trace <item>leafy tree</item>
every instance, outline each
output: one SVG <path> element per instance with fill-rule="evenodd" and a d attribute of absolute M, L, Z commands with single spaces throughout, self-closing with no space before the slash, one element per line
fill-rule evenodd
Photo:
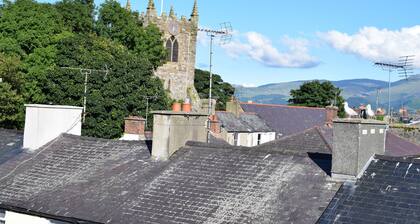
<path fill-rule="evenodd" d="M 98 19 L 96 21 L 93 0 L 63 0 L 54 4 L 38 3 L 32 0 L 19 0 L 13 1 L 4 0 L 0 7 L 0 76 L 3 80 L 1 88 L 0 125 L 4 127 L 21 128 L 23 124 L 23 103 L 49 103 L 82 106 L 84 83 L 84 76 L 78 71 L 65 69 L 61 67 L 77 67 L 99 69 L 104 69 L 105 65 L 111 70 L 105 77 L 102 73 L 93 73 L 89 75 L 87 99 L 87 115 L 82 134 L 97 137 L 112 138 L 119 137 L 122 132 L 123 118 L 128 115 L 138 115 L 145 116 L 145 95 L 157 95 L 161 98 L 150 102 L 150 110 L 167 109 L 169 100 L 160 80 L 153 76 L 153 69 L 160 65 L 165 57 L 165 52 L 160 31 L 156 26 L 143 27 L 137 13 L 129 13 L 114 1 L 108 1 L 102 5 Z"/>
<path fill-rule="evenodd" d="M 339 108 L 339 115 L 340 117 L 344 116 L 344 110 L 343 105 L 344 99 L 341 95 L 342 90 L 334 86 L 331 82 L 327 81 L 322 81 L 316 80 L 314 81 L 306 82 L 301 85 L 299 89 L 291 90 L 290 93 L 291 97 L 289 100 L 289 104 L 296 105 L 312 107 L 325 107 L 329 105 L 336 104 Z"/>
<path fill-rule="evenodd" d="M 9 128 L 18 129 L 23 127 L 23 120 L 24 115 L 23 104 L 23 99 L 21 95 L 23 81 L 22 78 L 22 74 L 20 70 L 21 63 L 18 57 L 14 56 L 9 57 L 4 55 L 0 53 L 0 120 L 0 127 L 4 127 Z"/>
<path fill-rule="evenodd" d="M 124 46 L 116 44 L 108 39 L 102 37 L 98 37 L 94 34 L 84 35 L 79 34 L 62 41 L 58 47 L 57 57 L 58 66 L 63 67 L 75 67 L 88 68 L 100 70 L 108 68 L 109 72 L 108 74 L 93 72 L 88 76 L 87 111 L 87 116 L 83 128 L 83 135 L 106 138 L 115 138 L 120 137 L 123 129 L 123 119 L 129 115 L 136 115 L 145 116 L 146 110 L 146 102 L 144 96 L 149 95 L 156 95 L 161 97 L 150 104 L 150 110 L 167 109 L 169 105 L 169 100 L 163 88 L 161 81 L 153 75 L 153 66 L 146 60 L 141 58 L 127 50 Z M 57 104 L 61 104 L 82 106 L 84 85 L 84 76 L 80 71 L 76 70 L 62 69 L 57 68 L 48 75 L 49 84 L 44 91 L 47 93 L 49 102 Z"/>
<path fill-rule="evenodd" d="M 107 0 L 101 7 L 99 10 L 99 14 L 96 28 L 98 35 L 106 37 L 119 42 L 135 53 L 141 57 L 147 58 L 152 64 L 156 68 L 164 62 L 166 54 L 162 39 L 162 35 L 159 29 L 154 25 L 150 25 L 144 28 L 138 18 L 137 13 L 131 13 L 126 10 L 115 0 Z"/>
<path fill-rule="evenodd" d="M 55 5 L 57 10 L 61 15 L 65 26 L 69 28 L 72 32 L 79 33 L 89 33 L 93 32 L 94 26 L 94 6 L 92 0 L 63 0 L 59 2 Z"/>
<path fill-rule="evenodd" d="M 4 82 L 0 82 L 0 127 L 12 129 L 21 129 L 24 123 L 23 102 L 23 98 L 18 94 L 16 90 L 13 90 L 11 84 Z"/>
<path fill-rule="evenodd" d="M 234 94 L 235 90 L 233 86 L 228 83 L 223 81 L 220 75 L 213 74 L 212 79 L 212 98 L 217 99 L 217 103 L 216 108 L 218 110 L 226 110 L 226 103 Z M 201 98 L 205 99 L 209 97 L 209 77 L 210 73 L 208 71 L 204 71 L 196 68 L 195 73 L 195 87 Z"/>

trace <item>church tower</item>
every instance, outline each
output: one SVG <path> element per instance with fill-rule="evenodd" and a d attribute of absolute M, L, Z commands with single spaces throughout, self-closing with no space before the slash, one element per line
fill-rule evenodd
<path fill-rule="evenodd" d="M 196 54 L 197 32 L 199 16 L 198 11 L 197 1 L 195 0 L 191 16 L 188 20 L 184 15 L 180 19 L 176 16 L 174 8 L 172 6 L 168 16 L 165 12 L 159 16 L 156 10 L 155 5 L 153 0 L 149 0 L 146 13 L 141 15 L 144 25 L 154 24 L 160 29 L 163 34 L 164 42 L 167 52 L 166 63 L 155 70 L 155 74 L 163 81 L 165 89 L 169 91 L 172 98 L 177 99 L 184 99 L 188 97 L 193 101 L 199 101 L 197 92 L 194 87 L 194 79 Z"/>

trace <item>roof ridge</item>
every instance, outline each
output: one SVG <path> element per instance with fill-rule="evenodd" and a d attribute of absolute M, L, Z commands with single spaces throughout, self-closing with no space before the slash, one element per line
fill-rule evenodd
<path fill-rule="evenodd" d="M 388 161 L 393 161 L 397 162 L 410 163 L 420 164 L 420 156 L 416 155 L 410 156 L 393 156 L 381 155 L 375 154 L 374 157 L 376 159 Z"/>
<path fill-rule="evenodd" d="M 284 107 L 294 108 L 305 109 L 321 110 L 325 110 L 325 108 L 317 107 L 301 106 L 286 105 L 276 104 L 268 104 L 252 103 L 247 103 L 243 102 L 242 104 L 242 102 L 239 104 L 243 105 L 241 104 L 250 105 L 263 106 L 267 106 Z"/>
<path fill-rule="evenodd" d="M 315 127 L 315 128 L 317 131 L 321 138 L 329 149 L 332 151 L 333 150 L 332 147 L 326 139 L 326 138 L 323 133 L 322 133 L 320 129 L 322 127 L 316 126 Z"/>

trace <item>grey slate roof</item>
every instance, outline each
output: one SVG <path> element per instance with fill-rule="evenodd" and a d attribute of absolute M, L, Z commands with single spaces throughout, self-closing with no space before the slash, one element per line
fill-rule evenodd
<path fill-rule="evenodd" d="M 303 155 L 307 153 L 318 153 L 331 154 L 331 145 L 327 141 L 322 132 L 322 128 L 316 127 L 308 129 L 302 132 L 291 135 L 254 147 L 256 149 L 267 149 L 267 148 L 279 150 L 286 152 L 290 151 L 296 153 L 302 153 Z"/>
<path fill-rule="evenodd" d="M 190 144 L 177 152 L 167 162 L 155 162 L 151 160 L 149 150 L 144 142 L 130 142 L 106 140 L 67 135 L 63 135 L 43 148 L 27 157 L 11 160 L 0 166 L 0 171 L 8 162 L 18 167 L 11 173 L 0 172 L 0 205 L 8 205 L 25 208 L 32 211 L 105 223 L 297 223 L 314 223 L 337 191 L 339 184 L 330 181 L 328 176 L 307 156 L 290 153 L 285 153 L 272 149 L 252 150 L 245 148 Z"/>
<path fill-rule="evenodd" d="M 233 113 L 221 111 L 217 111 L 216 114 L 222 126 L 226 131 L 231 132 L 273 132 L 273 130 L 268 126 L 264 120 L 263 120 L 257 115 L 253 113 L 241 113 L 237 118 Z"/>
<path fill-rule="evenodd" d="M 273 132 L 273 129 L 272 129 L 268 126 L 264 120 L 263 120 L 257 115 L 253 113 L 241 113 L 239 117 L 239 119 L 249 127 L 251 128 L 252 132 Z"/>
<path fill-rule="evenodd" d="M 277 134 L 281 134 L 282 136 L 286 136 L 301 132 L 313 127 L 318 126 L 324 126 L 326 119 L 326 110 L 323 108 L 315 108 L 294 106 L 280 105 L 259 104 L 251 103 L 241 103 L 242 109 L 246 112 L 252 112 L 258 114 Z"/>
<path fill-rule="evenodd" d="M 217 117 L 221 123 L 221 127 L 223 127 L 226 131 L 231 132 L 249 132 L 252 130 L 246 124 L 239 119 L 232 113 L 228 112 L 223 112 L 219 111 L 215 113 Z"/>
<path fill-rule="evenodd" d="M 405 156 L 420 155 L 420 145 L 415 144 L 395 134 L 388 131 L 387 133 L 386 142 L 386 155 L 401 157 L 401 156 Z"/>
<path fill-rule="evenodd" d="M 23 139 L 23 133 L 20 132 L 15 130 L 1 129 L 0 127 L 0 164 L 1 164 L 21 153 L 22 153 Z"/>
<path fill-rule="evenodd" d="M 342 186 L 318 222 L 323 224 L 334 223 L 361 223 L 365 224 L 374 223 L 420 223 L 420 164 L 418 160 L 381 156 L 376 156 L 362 176 L 356 183 L 347 183 Z"/>

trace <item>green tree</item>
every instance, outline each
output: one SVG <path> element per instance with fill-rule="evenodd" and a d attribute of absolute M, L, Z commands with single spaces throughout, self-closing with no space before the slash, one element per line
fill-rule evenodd
<path fill-rule="evenodd" d="M 156 26 L 152 24 L 144 28 L 138 18 L 138 14 L 129 12 L 125 9 L 115 0 L 108 0 L 100 6 L 96 29 L 99 36 L 103 36 L 119 42 L 125 46 L 131 51 L 132 51 L 140 57 L 143 57 L 150 61 L 155 68 L 163 64 L 166 55 L 166 51 L 163 44 L 162 35 L 160 31 Z"/>
<path fill-rule="evenodd" d="M 331 82 L 327 81 L 322 81 L 317 80 L 313 81 L 307 82 L 301 85 L 299 89 L 295 89 L 290 91 L 291 98 L 289 100 L 289 104 L 294 105 L 313 107 L 325 107 L 333 104 L 339 107 L 339 115 L 340 117 L 344 116 L 344 110 L 343 105 L 344 99 L 341 95 L 342 90 L 334 86 Z"/>
<path fill-rule="evenodd" d="M 90 33 L 94 31 L 94 6 L 92 0 L 63 0 L 56 3 L 55 6 L 57 10 L 61 15 L 65 26 L 73 32 L 78 33 Z"/>
<path fill-rule="evenodd" d="M 23 84 L 21 68 L 20 69 L 21 63 L 17 56 L 6 56 L 0 53 L 0 127 L 19 129 L 23 127 L 23 119 L 24 115 L 23 104 L 23 99 L 21 94 L 22 90 L 22 84 Z"/>
<path fill-rule="evenodd" d="M 121 136 L 123 129 L 123 119 L 129 115 L 136 115 L 145 116 L 146 110 L 146 102 L 144 96 L 151 95 L 160 96 L 157 100 L 151 102 L 150 109 L 155 110 L 167 109 L 169 105 L 169 100 L 163 88 L 161 81 L 153 75 L 153 66 L 146 60 L 128 51 L 126 47 L 116 44 L 108 39 L 93 34 L 87 35 L 78 34 L 62 41 L 58 47 L 57 57 L 58 67 L 75 67 L 88 68 L 100 70 L 108 68 L 109 74 L 93 72 L 88 77 L 87 109 L 86 120 L 83 126 L 83 135 L 106 138 L 116 138 Z M 61 104 L 82 106 L 84 85 L 84 75 L 79 71 L 57 68 L 48 75 L 49 82 L 45 90 L 48 96 L 48 101 L 55 104 Z"/>
<path fill-rule="evenodd" d="M 233 86 L 228 83 L 223 81 L 220 75 L 213 74 L 212 81 L 212 98 L 217 100 L 216 110 L 226 110 L 226 104 L 229 100 L 234 94 L 235 90 Z M 209 77 L 210 73 L 208 71 L 204 71 L 196 68 L 195 73 L 195 88 L 199 94 L 200 98 L 205 99 L 209 97 Z"/>
<path fill-rule="evenodd" d="M 23 102 L 23 98 L 18 94 L 16 90 L 13 90 L 11 84 L 4 82 L 0 82 L 0 127 L 12 129 L 21 129 L 24 123 Z"/>

